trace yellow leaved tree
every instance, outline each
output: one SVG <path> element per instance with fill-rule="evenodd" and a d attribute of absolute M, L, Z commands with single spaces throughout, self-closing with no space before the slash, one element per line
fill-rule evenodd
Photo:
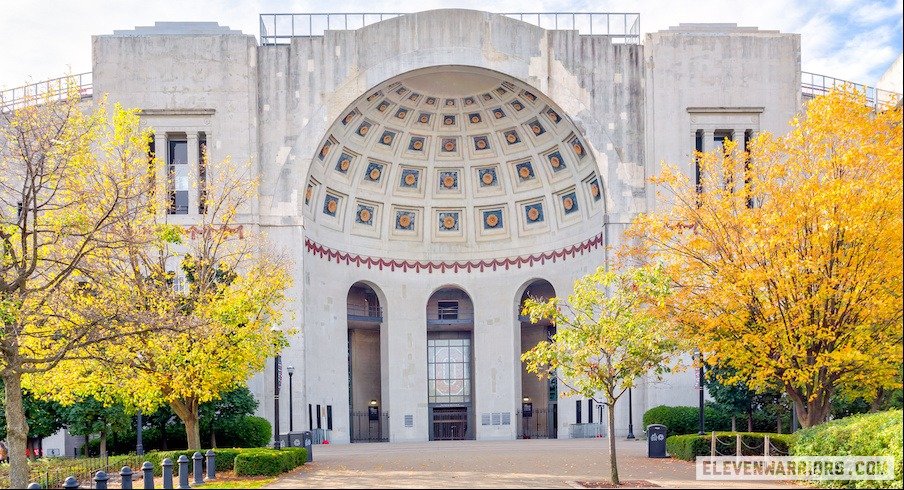
<path fill-rule="evenodd" d="M 862 94 L 837 91 L 809 102 L 804 115 L 792 121 L 790 132 L 782 137 L 763 132 L 752 140 L 746 153 L 729 142 L 723 151 L 697 155 L 701 179 L 698 184 L 674 168 L 668 168 L 656 180 L 667 203 L 661 211 L 639 217 L 627 234 L 643 243 L 642 252 L 663 263 L 675 286 L 669 299 L 670 317 L 680 322 L 711 364 L 729 368 L 736 374 L 729 381 L 745 381 L 754 390 L 781 389 L 791 398 L 803 427 L 825 421 L 833 394 L 872 398 L 883 389 L 901 387 L 902 341 L 902 115 L 900 107 L 876 112 L 869 108 Z"/>
<path fill-rule="evenodd" d="M 281 321 L 286 289 L 290 283 L 287 261 L 269 248 L 264 237 L 254 232 L 243 214 L 256 190 L 254 179 L 249 177 L 250 165 L 236 165 L 228 160 L 206 165 L 206 179 L 200 192 L 205 210 L 191 226 L 165 224 L 166 215 L 158 214 L 154 228 L 156 239 L 152 246 L 131 248 L 128 274 L 132 274 L 134 287 L 141 290 L 146 303 L 171 305 L 168 310 L 155 309 L 163 320 L 177 324 L 178 328 L 130 338 L 112 351 L 100 352 L 89 361 L 64 363 L 65 374 L 49 373 L 27 380 L 33 393 L 69 404 L 82 397 L 91 396 L 110 402 L 123 402 L 128 408 L 151 412 L 164 403 L 169 405 L 185 425 L 189 449 L 200 449 L 199 406 L 244 383 L 255 373 L 263 369 L 265 361 L 284 346 L 286 333 L 275 328 Z"/>
<path fill-rule="evenodd" d="M 76 83 L 62 82 L 43 97 L 36 97 L 16 105 L 0 105 L 0 315 L 0 377 L 4 383 L 11 488 L 24 488 L 27 484 L 26 439 L 29 428 L 23 410 L 23 377 L 58 372 L 59 364 L 88 359 L 118 341 L 165 327 L 165 322 L 150 323 L 146 319 L 158 316 L 155 308 L 170 309 L 159 303 L 138 311 L 130 306 L 140 299 L 127 277 L 110 272 L 128 262 L 128 247 L 141 247 L 150 240 L 146 209 L 151 192 L 147 150 L 149 134 L 140 129 L 137 113 L 116 107 L 109 111 L 102 97 L 89 107 L 83 107 Z"/>

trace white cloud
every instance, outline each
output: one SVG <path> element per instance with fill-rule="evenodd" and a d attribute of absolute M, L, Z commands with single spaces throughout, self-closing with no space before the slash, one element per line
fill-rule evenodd
<path fill-rule="evenodd" d="M 18 86 L 30 79 L 34 81 L 61 76 L 69 70 L 78 72 L 91 70 L 91 36 L 161 21 L 215 21 L 250 34 L 258 35 L 258 12 L 312 12 L 335 11 L 376 12 L 407 12 L 439 8 L 466 8 L 513 12 L 538 11 L 598 11 L 640 12 L 642 32 L 656 31 L 684 22 L 732 22 L 742 25 L 802 34 L 802 63 L 805 71 L 832 71 L 825 74 L 872 84 L 901 47 L 901 0 L 874 2 L 862 0 L 830 0 L 791 2 L 785 0 L 729 1 L 656 0 L 640 2 L 624 0 L 597 1 L 581 0 L 501 0 L 490 4 L 483 0 L 429 0 L 407 1 L 390 0 L 314 2 L 310 1 L 240 0 L 214 1 L 131 0 L 57 1 L 0 0 L 0 81 L 0 87 Z"/>

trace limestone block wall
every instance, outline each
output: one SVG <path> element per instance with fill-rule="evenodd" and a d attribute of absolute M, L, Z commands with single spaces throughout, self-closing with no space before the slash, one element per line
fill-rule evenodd
<path fill-rule="evenodd" d="M 608 262 L 608 250 L 621 244 L 624 229 L 635 214 L 661 205 L 645 179 L 659 172 L 661 161 L 681 163 L 689 174 L 695 130 L 705 131 L 709 148 L 717 131 L 745 130 L 782 132 L 800 105 L 800 36 L 726 25 L 685 26 L 647 35 L 644 45 L 613 44 L 608 37 L 582 35 L 576 31 L 550 31 L 503 16 L 479 11 L 450 9 L 413 13 L 351 31 L 333 30 L 319 36 L 292 39 L 289 45 L 258 46 L 254 37 L 214 25 L 158 25 L 93 38 L 95 93 L 143 111 L 145 123 L 159 131 L 205 132 L 212 160 L 228 156 L 253 162 L 249 180 L 260 180 L 259 193 L 242 216 L 248 225 L 265 233 L 276 249 L 289 255 L 295 283 L 289 292 L 284 326 L 296 328 L 282 363 L 296 368 L 291 396 L 284 378 L 280 429 L 288 430 L 287 399 L 292 400 L 295 430 L 307 429 L 308 404 L 333 407 L 333 441 L 348 442 L 348 333 L 346 302 L 350 285 L 364 280 L 376 290 L 385 314 L 379 338 L 381 410 L 388 410 L 393 441 L 427 440 L 426 336 L 427 300 L 433 292 L 448 285 L 462 288 L 474 302 L 474 407 L 477 439 L 515 438 L 518 424 L 481 426 L 481 413 L 517 413 L 521 399 L 521 333 L 516 306 L 527 283 L 534 279 L 547 279 L 561 296 L 571 291 L 573 280 Z M 592 155 L 604 192 L 601 209 L 580 224 L 581 234 L 549 236 L 559 242 L 504 240 L 476 251 L 462 245 L 455 248 L 455 260 L 503 258 L 558 249 L 573 237 L 601 237 L 602 243 L 565 259 L 480 270 L 416 270 L 357 264 L 309 249 L 306 239 L 322 235 L 319 222 L 305 218 L 305 186 L 326 133 L 351 104 L 374 87 L 413 70 L 438 68 L 484 69 L 516 80 L 560 108 Z M 634 392 L 635 434 L 643 411 L 659 403 L 694 404 L 693 374 L 685 372 L 658 383 L 643 381 Z M 366 254 L 376 259 L 445 261 L 444 248 L 424 238 L 417 248 L 368 242 Z M 248 383 L 260 402 L 259 415 L 273 418 L 273 369 L 270 365 Z M 560 398 L 559 435 L 565 438 L 575 415 L 573 399 Z M 333 243 L 342 252 L 359 253 L 363 243 L 350 234 Z M 615 412 L 618 434 L 627 432 L 626 398 Z M 172 221 L 190 224 L 196 218 L 182 215 Z"/>
<path fill-rule="evenodd" d="M 645 85 L 647 175 L 659 174 L 662 161 L 677 165 L 689 176 L 693 177 L 692 153 L 695 147 L 694 131 L 701 130 L 705 138 L 704 151 L 714 148 L 714 134 L 720 131 L 749 130 L 755 132 L 768 131 L 779 134 L 786 132 L 789 120 L 801 109 L 800 73 L 800 36 L 731 24 L 683 24 L 664 31 L 647 34 L 644 45 Z M 659 205 L 652 186 L 647 194 L 649 208 Z"/>

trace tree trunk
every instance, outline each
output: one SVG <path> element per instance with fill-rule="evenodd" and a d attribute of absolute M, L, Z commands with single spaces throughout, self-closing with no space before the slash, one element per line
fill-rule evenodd
<path fill-rule="evenodd" d="M 887 393 L 884 388 L 879 388 L 876 393 L 876 396 L 870 403 L 869 413 L 874 413 L 879 412 L 885 401 Z"/>
<path fill-rule="evenodd" d="M 183 420 L 186 429 L 187 445 L 187 449 L 200 450 L 201 448 L 199 427 L 197 414 L 196 414 Z"/>
<path fill-rule="evenodd" d="M 753 432 L 753 423 L 752 408 L 748 407 L 747 417 L 748 427 L 747 431 L 749 432 Z"/>
<path fill-rule="evenodd" d="M 29 470 L 26 455 L 26 445 L 29 428 L 24 411 L 21 381 L 21 374 L 6 372 L 2 375 L 5 391 L 5 409 L 7 428 L 7 439 L 8 443 L 10 468 L 9 467 L 10 488 L 26 488 L 29 483 Z"/>
<path fill-rule="evenodd" d="M 107 457 L 107 431 L 101 431 L 100 436 L 99 455 L 102 459 Z"/>
<path fill-rule="evenodd" d="M 806 400 L 795 391 L 787 388 L 786 391 L 792 400 L 798 416 L 798 420 L 801 427 L 805 428 L 824 423 L 831 409 L 830 399 L 832 395 L 831 391 L 825 393 L 813 400 Z"/>
<path fill-rule="evenodd" d="M 737 424 L 737 419 L 736 415 L 732 415 L 731 422 L 731 430 L 732 432 L 736 432 L 737 431 L 737 427 L 736 422 Z"/>
<path fill-rule="evenodd" d="M 216 439 L 214 430 L 211 427 L 210 440 L 210 447 L 211 449 L 215 449 L 217 448 L 216 443 Z"/>
<path fill-rule="evenodd" d="M 199 423 L 199 404 L 196 399 L 181 399 L 170 402 L 171 407 L 176 414 L 185 425 L 187 444 L 188 449 L 201 450 Z"/>
<path fill-rule="evenodd" d="M 614 415 L 614 402 L 610 403 L 607 403 L 608 431 L 610 460 L 611 476 L 611 481 L 613 485 L 620 485 L 620 482 L 618 473 L 616 452 L 615 435 L 614 424 L 615 420 Z"/>
<path fill-rule="evenodd" d="M 161 443 L 161 447 L 164 451 L 168 450 L 167 437 L 167 430 L 166 432 L 167 421 L 165 421 L 160 425 Z"/>

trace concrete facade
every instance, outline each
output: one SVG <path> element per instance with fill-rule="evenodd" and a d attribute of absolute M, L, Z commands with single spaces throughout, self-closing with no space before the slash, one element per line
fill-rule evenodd
<path fill-rule="evenodd" d="M 258 45 L 254 37 L 213 24 L 166 24 L 94 37 L 94 91 L 128 107 L 139 107 L 158 138 L 206 139 L 211 158 L 251 159 L 261 189 L 241 218 L 293 257 L 293 283 L 286 318 L 299 331 L 283 354 L 283 364 L 295 366 L 294 393 L 282 388 L 281 429 L 289 429 L 287 403 L 293 403 L 295 430 L 331 424 L 330 442 L 350 442 L 349 411 L 363 411 L 372 399 L 388 414 L 390 441 L 426 441 L 434 435 L 431 414 L 439 405 L 428 402 L 428 340 L 457 330 L 469 338 L 469 432 L 477 439 L 514 439 L 520 435 L 522 398 L 542 398 L 542 389 L 528 384 L 519 357 L 539 336 L 523 329 L 518 313 L 523 291 L 540 280 L 548 281 L 557 294 L 567 296 L 574 280 L 608 262 L 608 248 L 617 247 L 633 215 L 658 206 L 655 190 L 645 182 L 667 161 L 689 166 L 698 136 L 709 149 L 718 139 L 764 131 L 781 132 L 800 107 L 800 36 L 727 25 L 687 25 L 648 35 L 642 44 L 613 43 L 611 38 L 568 30 L 548 30 L 493 13 L 465 10 L 438 10 L 406 15 L 353 30 L 328 30 L 321 36 L 296 37 L 284 45 Z M 659 404 L 694 405 L 697 394 L 688 371 L 660 381 L 642 380 L 632 395 L 636 434 L 644 411 Z M 563 398 L 559 388 L 556 436 L 569 437 L 571 424 L 588 422 L 587 403 L 578 422 L 574 398 Z M 260 402 L 259 415 L 273 418 L 271 367 L 248 382 Z M 455 319 L 443 322 L 439 294 L 464 293 Z M 627 399 L 616 410 L 617 434 L 627 432 Z M 372 290 L 380 310 L 367 309 L 374 301 L 349 292 L 363 284 Z M 197 191 L 189 194 L 189 214 L 173 216 L 173 222 L 190 224 Z M 189 150 L 189 171 L 197 175 L 197 154 Z"/>

